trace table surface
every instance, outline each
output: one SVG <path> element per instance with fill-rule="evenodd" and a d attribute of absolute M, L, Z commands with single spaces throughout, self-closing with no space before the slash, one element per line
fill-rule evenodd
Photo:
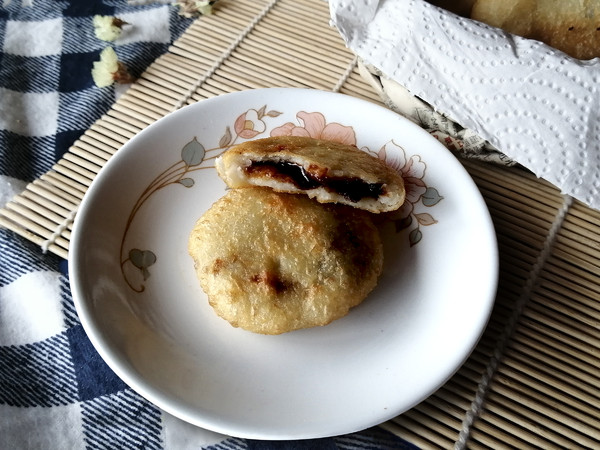
<path fill-rule="evenodd" d="M 16 194 L 0 212 L 2 257 L 0 284 L 0 443 L 43 448 L 57 432 L 56 425 L 67 423 L 74 415 L 84 431 L 73 432 L 101 447 L 108 442 L 132 442 L 114 440 L 118 434 L 97 415 L 98 403 L 115 402 L 108 409 L 126 405 L 152 419 L 140 424 L 125 416 L 130 431 L 152 448 L 198 446 L 281 448 L 286 443 L 262 443 L 202 433 L 157 410 L 120 382 L 104 365 L 86 339 L 71 303 L 66 265 L 72 222 L 85 191 L 100 168 L 123 144 L 157 119 L 188 104 L 230 92 L 267 87 L 303 87 L 339 92 L 381 105 L 378 94 L 360 75 L 355 56 L 345 47 L 336 30 L 329 26 L 328 3 L 318 0 L 220 0 L 213 13 L 193 21 L 178 17 L 172 6 L 151 5 L 155 20 L 159 20 L 156 8 L 167 8 L 171 34 L 158 42 L 132 50 L 133 42 L 120 47 L 123 56 L 137 55 L 138 81 L 122 93 L 111 87 L 109 95 L 85 85 L 93 100 L 79 104 L 78 114 L 59 113 L 59 130 L 50 131 L 52 154 L 43 144 L 45 137 L 31 138 L 16 120 L 0 112 L 3 187 L 13 182 Z M 600 448 L 600 213 L 560 193 L 555 187 L 524 170 L 462 159 L 485 199 L 496 228 L 500 254 L 500 280 L 493 314 L 477 348 L 456 374 L 434 394 L 408 412 L 361 434 L 296 445 L 396 448 Z M 23 299 L 42 294 L 34 288 L 19 290 L 18 283 L 39 282 L 52 285 L 63 316 L 59 334 L 47 335 L 40 329 L 19 341 L 9 329 L 9 310 L 19 301 L 37 307 L 44 302 Z M 41 364 L 39 359 L 56 357 L 58 346 L 78 343 L 77 351 L 70 350 L 79 378 L 78 393 L 54 393 L 51 399 L 17 394 L 46 384 L 56 391 L 62 381 L 56 374 L 64 360 Z M 0 73 L 0 106 L 6 105 L 13 92 L 26 90 L 14 77 L 5 52 Z M 51 58 L 50 43 L 40 42 L 38 58 Z M 18 6 L 0 11 L 3 25 L 10 21 Z M 39 427 L 37 437 L 19 441 L 25 429 Z M 27 372 L 31 368 L 44 371 L 42 382 Z M 127 6 L 132 18 L 146 7 Z M 111 391 L 100 396 L 93 392 L 101 385 Z M 44 22 L 48 32 L 56 31 L 57 23 Z M 5 43 L 9 37 L 9 25 L 2 30 Z M 42 158 L 24 163 L 38 152 Z M 60 95 L 60 101 L 70 101 L 69 95 Z M 97 58 L 101 45 L 91 52 Z M 47 122 L 41 117 L 38 130 Z M 15 371 L 14 360 L 23 366 Z M 102 2 L 92 4 L 106 9 Z"/>

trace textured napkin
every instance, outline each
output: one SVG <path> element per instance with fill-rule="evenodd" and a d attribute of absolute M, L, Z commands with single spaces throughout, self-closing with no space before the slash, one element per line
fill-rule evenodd
<path fill-rule="evenodd" d="M 457 16 L 421 0 L 330 0 L 331 19 L 349 47 L 367 64 L 377 68 L 387 77 L 403 86 L 412 94 L 464 127 L 473 131 L 514 160 L 561 189 L 563 193 L 573 196 L 594 208 L 600 209 L 600 131 L 598 82 L 600 78 L 600 60 L 578 61 L 537 41 L 518 37 L 484 24 Z"/>

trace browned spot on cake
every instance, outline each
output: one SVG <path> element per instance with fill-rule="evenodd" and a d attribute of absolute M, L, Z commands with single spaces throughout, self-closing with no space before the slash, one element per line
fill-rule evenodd
<path fill-rule="evenodd" d="M 266 270 L 258 274 L 253 275 L 249 281 L 260 284 L 264 284 L 268 288 L 275 291 L 278 295 L 286 291 L 287 291 L 293 287 L 293 283 L 280 277 L 278 273 L 271 271 Z"/>
<path fill-rule="evenodd" d="M 212 273 L 215 275 L 217 275 L 223 268 L 225 264 L 223 260 L 221 258 L 217 258 L 214 262 L 213 264 Z"/>

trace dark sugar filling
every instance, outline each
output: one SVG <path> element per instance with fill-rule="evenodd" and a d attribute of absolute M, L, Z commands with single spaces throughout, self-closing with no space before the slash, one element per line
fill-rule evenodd
<path fill-rule="evenodd" d="M 308 190 L 323 186 L 327 190 L 341 195 L 348 200 L 355 203 L 364 198 L 372 198 L 376 199 L 384 193 L 383 183 L 368 183 L 357 177 L 342 177 L 316 176 L 308 172 L 301 166 L 295 163 L 284 161 L 253 161 L 251 165 L 245 168 L 246 173 L 251 176 L 259 174 L 271 178 L 290 182 L 298 188 L 302 190 Z"/>

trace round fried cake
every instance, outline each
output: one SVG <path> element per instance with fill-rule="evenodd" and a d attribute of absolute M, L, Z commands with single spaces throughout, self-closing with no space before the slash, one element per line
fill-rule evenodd
<path fill-rule="evenodd" d="M 216 313 L 234 326 L 262 334 L 279 334 L 298 329 L 325 325 L 346 315 L 351 308 L 359 304 L 376 285 L 383 263 L 383 250 L 378 231 L 367 212 L 341 205 L 321 204 L 307 197 L 276 192 L 267 188 L 231 189 L 211 207 L 197 222 L 190 235 L 188 249 L 195 263 L 195 269 L 201 285 Z"/>

